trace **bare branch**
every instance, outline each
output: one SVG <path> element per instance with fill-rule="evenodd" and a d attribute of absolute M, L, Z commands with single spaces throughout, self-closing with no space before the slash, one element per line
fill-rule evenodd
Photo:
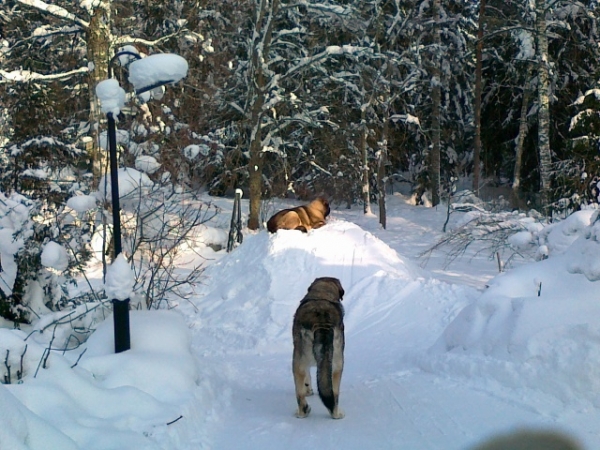
<path fill-rule="evenodd" d="M 514 258 L 519 257 L 526 259 L 532 256 L 524 254 L 509 244 L 508 240 L 510 236 L 526 229 L 525 224 L 517 220 L 511 220 L 511 213 L 504 214 L 482 214 L 474 218 L 467 223 L 455 229 L 448 233 L 434 245 L 419 255 L 420 257 L 429 258 L 433 252 L 444 248 L 448 248 L 446 268 L 455 260 L 464 255 L 471 246 L 477 247 L 473 256 L 487 253 L 490 259 L 495 258 L 497 253 L 508 252 L 509 256 L 505 264 L 507 268 Z"/>

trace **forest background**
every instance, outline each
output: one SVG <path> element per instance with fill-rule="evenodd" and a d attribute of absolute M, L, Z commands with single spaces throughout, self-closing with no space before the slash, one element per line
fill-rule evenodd
<path fill-rule="evenodd" d="M 57 308 L 66 294 L 41 264 L 42 246 L 52 239 L 67 245 L 73 255 L 67 273 L 76 274 L 88 256 L 86 243 L 97 225 L 108 218 L 106 201 L 94 214 L 70 216 L 66 205 L 70 197 L 95 193 L 106 174 L 106 123 L 95 93 L 96 84 L 114 74 L 128 93 L 126 60 L 112 58 L 123 49 L 146 55 L 171 51 L 185 58 L 190 67 L 186 78 L 145 104 L 133 97 L 117 120 L 121 165 L 137 169 L 147 179 L 163 188 L 193 193 L 207 190 L 213 196 L 230 195 L 239 187 L 250 197 L 248 228 L 258 229 L 264 219 L 263 199 L 286 196 L 304 200 L 325 192 L 336 205 L 362 203 L 366 212 L 393 187 L 415 194 L 416 201 L 435 206 L 454 193 L 457 183 L 467 183 L 478 196 L 491 198 L 503 194 L 513 209 L 536 209 L 549 217 L 598 201 L 600 109 L 598 1 L 522 0 L 449 1 L 445 0 L 328 0 L 78 1 L 4 0 L 0 11 L 0 195 L 5 208 L 9 201 L 26 207 L 30 226 L 12 226 L 25 242 L 12 251 L 18 268 L 13 289 L 0 289 L 2 316 L 25 321 L 27 314 L 20 310 L 34 279 L 45 291 L 48 305 Z"/>

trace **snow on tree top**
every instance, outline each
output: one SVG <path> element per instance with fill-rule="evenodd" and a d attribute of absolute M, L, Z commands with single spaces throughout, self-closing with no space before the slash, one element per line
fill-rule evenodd
<path fill-rule="evenodd" d="M 69 256 L 66 249 L 62 246 L 54 241 L 51 241 L 44 245 L 43 250 L 41 256 L 41 264 L 46 267 L 55 269 L 62 272 L 68 268 L 69 260 Z"/>

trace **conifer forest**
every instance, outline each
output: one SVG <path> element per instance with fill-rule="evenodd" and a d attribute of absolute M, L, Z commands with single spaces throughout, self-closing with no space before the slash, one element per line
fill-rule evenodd
<path fill-rule="evenodd" d="M 0 8 L 0 203 L 12 202 L 28 210 L 20 225 L 25 240 L 17 274 L 24 274 L 39 266 L 39 243 L 59 235 L 80 255 L 72 270 L 86 260 L 85 242 L 99 218 L 64 219 L 66 203 L 76 194 L 92 194 L 107 174 L 106 121 L 94 89 L 101 81 L 114 76 L 127 94 L 127 105 L 117 119 L 120 166 L 133 168 L 164 189 L 231 197 L 239 187 L 250 200 L 246 227 L 262 228 L 261 204 L 278 196 L 304 200 L 325 193 L 337 208 L 361 203 L 365 208 L 397 189 L 415 196 L 415 201 L 434 206 L 450 197 L 458 185 L 488 199 L 502 196 L 512 209 L 536 210 L 547 216 L 598 202 L 598 180 L 600 176 L 600 3 L 596 0 L 209 0 L 140 1 L 136 0 L 4 0 Z M 126 50 L 144 56 L 170 52 L 184 57 L 190 67 L 186 77 L 145 102 L 136 97 L 128 81 L 128 61 L 114 56 Z M 28 278 L 17 276 L 13 292 L 24 291 Z M 5 318 L 20 314 L 13 309 L 0 311 Z M 54 220 L 35 220 L 39 215 Z"/>

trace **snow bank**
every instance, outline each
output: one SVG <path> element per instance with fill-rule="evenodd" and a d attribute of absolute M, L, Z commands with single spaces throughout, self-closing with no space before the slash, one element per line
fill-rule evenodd
<path fill-rule="evenodd" d="M 178 313 L 162 311 L 132 311 L 130 323 L 131 333 L 131 351 L 114 355 L 113 322 L 111 318 L 103 322 L 87 342 L 87 351 L 80 363 L 81 367 L 89 371 L 102 388 L 111 389 L 132 386 L 163 402 L 176 403 L 186 399 L 183 397 L 191 391 L 197 380 L 195 363 L 190 350 L 191 336 L 184 320 Z"/>
<path fill-rule="evenodd" d="M 600 307 L 596 280 L 600 279 L 600 244 L 596 241 L 600 224 L 589 225 L 591 214 L 573 214 L 569 219 L 552 226 L 546 236 L 558 249 L 568 241 L 573 242 L 563 253 L 543 261 L 522 266 L 500 275 L 491 281 L 489 287 L 477 301 L 465 307 L 445 330 L 429 353 L 440 356 L 427 363 L 423 358 L 423 367 L 429 370 L 449 372 L 467 377 L 481 376 L 489 381 L 493 380 L 512 388 L 530 387 L 555 396 L 565 403 L 590 403 L 595 407 L 600 407 Z M 572 241 L 572 235 L 580 236 Z"/>
<path fill-rule="evenodd" d="M 539 237 L 540 244 L 545 244 L 555 253 L 562 253 L 577 239 L 592 222 L 598 211 L 595 209 L 585 209 L 572 214 L 562 221 L 554 223 L 540 230 Z"/>
<path fill-rule="evenodd" d="M 2 448 L 14 450 L 48 449 L 75 450 L 79 449 L 75 442 L 43 420 L 20 403 L 9 391 L 4 385 L 0 384 L 0 404 L 3 406 L 0 409 L 0 421 L 2 425 L 0 428 L 0 441 L 2 444 Z"/>
<path fill-rule="evenodd" d="M 10 411 L 10 417 L 0 414 L 4 425 L 0 433 L 2 448 L 38 450 L 57 449 L 162 449 L 156 442 L 167 432 L 167 424 L 178 418 L 188 407 L 185 403 L 192 399 L 199 377 L 195 360 L 190 351 L 190 332 L 180 314 L 169 311 L 131 311 L 131 350 L 114 355 L 112 318 L 108 316 L 86 343 L 87 350 L 77 365 L 72 361 L 83 351 L 84 347 L 64 356 L 56 352 L 51 353 L 44 367 L 40 367 L 35 378 L 34 371 L 44 354 L 44 348 L 31 341 L 27 341 L 25 384 L 0 385 L 0 411 Z M 18 330 L 0 330 L 4 333 L 1 340 L 15 350 L 14 367 L 18 367 L 18 349 L 25 347 L 25 334 Z"/>
<path fill-rule="evenodd" d="M 205 273 L 207 286 L 202 289 L 197 302 L 198 314 L 193 313 L 192 326 L 197 329 L 198 341 L 202 343 L 202 351 L 217 354 L 224 352 L 264 347 L 289 335 L 294 312 L 310 284 L 316 277 L 329 276 L 339 278 L 346 291 L 344 302 L 346 310 L 346 329 L 350 330 L 372 310 L 380 308 L 387 302 L 394 302 L 392 295 L 379 296 L 380 292 L 398 292 L 422 273 L 414 264 L 398 256 L 396 252 L 371 234 L 351 222 L 334 221 L 321 228 L 306 234 L 298 231 L 281 230 L 274 234 L 263 232 L 245 237 L 244 244 L 208 268 Z"/>

